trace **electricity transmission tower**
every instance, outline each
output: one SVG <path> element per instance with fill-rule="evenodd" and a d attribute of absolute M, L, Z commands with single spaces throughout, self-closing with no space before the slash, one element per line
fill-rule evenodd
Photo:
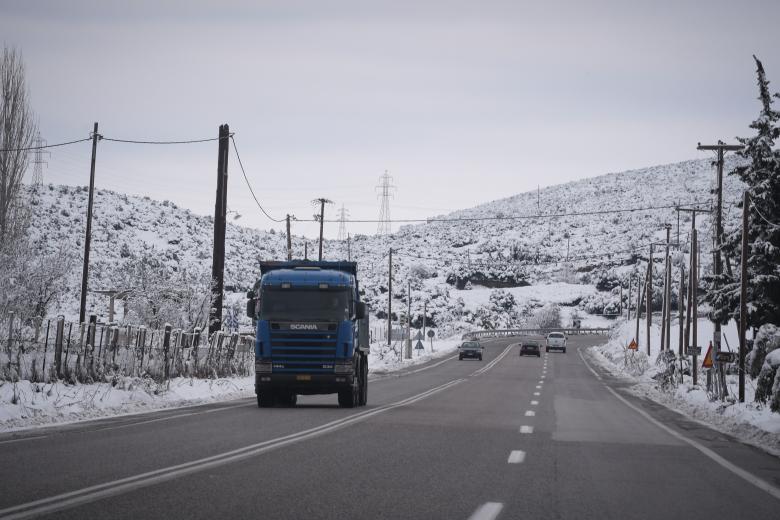
<path fill-rule="evenodd" d="M 40 133 L 38 132 L 34 141 L 35 151 L 33 163 L 34 166 L 33 171 L 33 185 L 39 185 L 42 183 L 43 165 L 49 165 L 43 158 L 43 154 L 50 154 L 50 152 L 41 148 L 42 147 L 47 145 L 47 141 L 41 138 Z"/>
<path fill-rule="evenodd" d="M 346 218 L 350 215 L 342 203 L 340 210 L 338 210 L 339 227 L 337 238 L 337 240 L 342 241 L 347 239 Z"/>
<path fill-rule="evenodd" d="M 378 227 L 377 234 L 381 236 L 387 236 L 391 234 L 391 226 L 389 200 L 393 195 L 395 187 L 392 183 L 392 178 L 386 169 L 385 172 L 380 178 L 380 185 L 376 186 L 377 196 L 381 201 Z"/>

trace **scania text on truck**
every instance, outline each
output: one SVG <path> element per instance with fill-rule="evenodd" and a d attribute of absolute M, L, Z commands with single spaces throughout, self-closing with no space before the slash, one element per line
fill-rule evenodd
<path fill-rule="evenodd" d="M 364 406 L 367 402 L 368 356 L 369 350 L 368 317 L 365 304 L 360 300 L 356 262 L 340 262 L 299 260 L 283 262 L 260 262 L 261 276 L 253 290 L 248 292 L 247 314 L 255 320 L 255 388 L 259 408 L 279 405 L 294 406 L 298 395 L 327 394 L 338 393 L 338 404 L 343 407 Z"/>

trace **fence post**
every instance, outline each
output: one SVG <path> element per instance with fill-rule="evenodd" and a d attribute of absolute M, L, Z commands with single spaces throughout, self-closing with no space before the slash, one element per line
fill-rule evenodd
<path fill-rule="evenodd" d="M 116 355 L 118 348 L 118 343 L 120 331 L 119 327 L 115 325 L 112 325 L 110 330 L 111 332 L 111 344 L 110 342 L 112 353 L 112 369 L 116 370 Z"/>
<path fill-rule="evenodd" d="M 56 376 L 58 379 L 62 377 L 62 372 L 61 368 L 62 362 L 62 354 L 64 335 L 64 316 L 60 314 L 57 318 L 55 341 L 55 366 Z"/>
<path fill-rule="evenodd" d="M 12 346 L 13 325 L 14 317 L 14 311 L 9 311 L 9 315 L 8 322 L 9 324 L 8 329 L 7 348 L 9 359 L 9 363 L 10 365 Z"/>
<path fill-rule="evenodd" d="M 172 326 L 168 323 L 166 323 L 165 326 L 163 343 L 164 377 L 165 381 L 168 381 L 169 377 L 169 351 L 171 334 Z"/>
<path fill-rule="evenodd" d="M 192 344 L 194 359 L 193 372 L 197 377 L 198 371 L 199 353 L 199 349 L 201 334 L 201 330 L 198 326 L 194 330 L 194 334 Z"/>

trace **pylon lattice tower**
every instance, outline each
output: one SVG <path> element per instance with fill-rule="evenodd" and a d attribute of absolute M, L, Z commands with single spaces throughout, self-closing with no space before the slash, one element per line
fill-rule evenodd
<path fill-rule="evenodd" d="M 338 210 L 339 226 L 337 240 L 342 241 L 347 239 L 346 220 L 349 214 L 342 203 L 340 210 Z"/>
<path fill-rule="evenodd" d="M 381 236 L 388 236 L 392 233 L 391 226 L 391 222 L 389 201 L 394 195 L 393 191 L 397 188 L 392 183 L 392 178 L 386 169 L 384 173 L 380 178 L 380 184 L 376 186 L 377 196 L 381 200 L 379 222 L 377 230 L 377 234 Z"/>
<path fill-rule="evenodd" d="M 43 165 L 48 165 L 47 161 L 43 158 L 44 154 L 50 155 L 49 151 L 43 149 L 42 147 L 47 145 L 47 141 L 41 138 L 40 134 L 38 131 L 34 142 L 35 150 L 33 164 L 33 185 L 39 185 L 42 183 Z"/>

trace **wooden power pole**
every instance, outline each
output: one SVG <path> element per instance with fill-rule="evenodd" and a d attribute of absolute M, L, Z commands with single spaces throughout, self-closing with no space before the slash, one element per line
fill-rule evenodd
<path fill-rule="evenodd" d="M 388 275 L 388 306 L 387 329 L 388 330 L 387 337 L 387 343 L 390 348 L 392 344 L 392 265 L 392 247 L 389 250 Z"/>
<path fill-rule="evenodd" d="M 723 230 L 722 225 L 722 192 L 724 157 L 724 153 L 728 151 L 737 151 L 742 149 L 743 145 L 728 145 L 719 140 L 717 145 L 706 145 L 698 144 L 696 149 L 704 151 L 717 151 L 716 171 L 717 189 L 716 218 L 715 240 L 716 244 L 714 255 L 714 271 L 716 285 L 720 283 L 720 277 L 722 273 L 722 262 L 721 251 Z M 713 320 L 714 327 L 713 340 L 713 369 L 714 373 L 719 373 L 719 364 L 716 359 L 721 345 L 721 325 L 718 320 Z M 721 392 L 721 399 L 725 399 L 725 386 Z"/>
<path fill-rule="evenodd" d="M 91 239 L 91 229 L 93 208 L 96 156 L 97 142 L 101 137 L 98 133 L 98 123 L 95 121 L 92 138 L 92 149 L 90 173 L 90 179 L 87 214 L 86 231 L 83 265 L 80 301 L 79 323 L 85 323 L 86 302 L 88 287 L 89 262 Z"/>
<path fill-rule="evenodd" d="M 748 274 L 747 266 L 749 257 L 748 245 L 749 235 L 749 210 L 750 200 L 748 192 L 745 191 L 743 197 L 743 219 L 742 226 L 741 259 L 740 296 L 740 321 L 739 326 L 740 340 L 739 361 L 739 402 L 745 402 L 745 361 L 747 350 L 746 336 L 747 324 L 747 296 Z"/>
<path fill-rule="evenodd" d="M 212 280 L 214 284 L 209 322 L 209 334 L 219 331 L 222 327 L 222 316 L 224 280 L 225 237 L 226 231 L 227 197 L 228 167 L 229 138 L 230 134 L 228 124 L 223 124 L 219 128 L 216 201 L 215 202 L 213 256 L 212 269 Z"/>
<path fill-rule="evenodd" d="M 291 233 L 290 216 L 288 213 L 286 216 L 286 235 L 287 241 L 287 260 L 290 261 L 292 260 L 292 252 Z"/>

